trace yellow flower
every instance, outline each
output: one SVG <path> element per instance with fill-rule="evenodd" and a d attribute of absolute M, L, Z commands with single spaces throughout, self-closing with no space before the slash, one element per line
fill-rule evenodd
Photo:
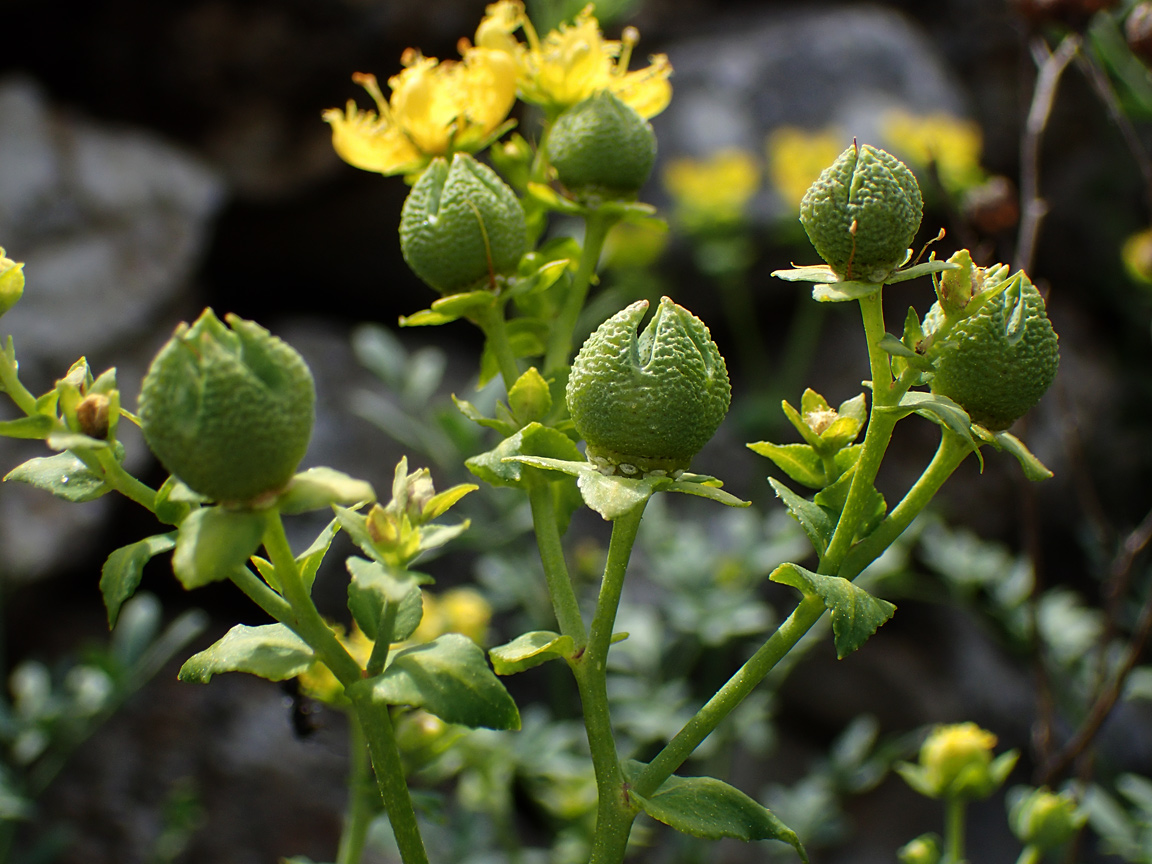
<path fill-rule="evenodd" d="M 670 101 L 671 86 L 668 80 L 672 70 L 666 54 L 652 55 L 650 66 L 631 72 L 627 71 L 633 49 L 639 40 L 638 30 L 626 27 L 621 41 L 604 39 L 591 4 L 585 7 L 570 24 L 563 24 L 540 39 L 525 12 L 522 0 L 500 0 L 486 8 L 486 15 L 476 33 L 476 46 L 504 52 L 515 58 L 519 66 L 519 94 L 524 101 L 539 105 L 554 115 L 604 90 L 609 90 L 646 119 L 660 113 Z M 528 45 L 518 42 L 512 34 L 522 28 Z"/>
<path fill-rule="evenodd" d="M 889 144 L 914 168 L 934 168 L 944 189 L 953 194 L 958 194 L 984 181 L 985 173 L 981 167 L 982 135 L 979 125 L 973 121 L 960 119 L 946 113 L 939 113 L 917 116 L 901 110 L 893 110 L 886 113 L 882 122 L 882 133 Z"/>
<path fill-rule="evenodd" d="M 409 48 L 402 57 L 403 70 L 388 81 L 392 96 L 386 100 L 374 75 L 358 73 L 352 79 L 366 89 L 376 103 L 377 111 L 362 111 L 350 99 L 344 111 L 329 108 L 322 116 L 332 127 L 334 148 L 343 160 L 359 168 L 384 174 L 413 174 L 421 171 L 435 156 L 447 156 L 456 151 L 475 152 L 499 136 L 516 97 L 517 67 L 514 57 L 507 52 L 479 47 L 465 46 L 462 61 L 439 61 Z"/>
<path fill-rule="evenodd" d="M 767 140 L 768 171 L 771 182 L 782 198 L 798 212 L 800 203 L 808 189 L 826 167 L 835 161 L 843 149 L 843 135 L 831 129 L 817 132 L 807 132 L 794 127 L 784 126 L 774 131 Z"/>
<path fill-rule="evenodd" d="M 760 185 L 761 170 L 752 154 L 736 148 L 718 150 L 706 159 L 679 158 L 671 161 L 664 170 L 663 180 L 665 187 L 674 200 L 681 217 L 689 226 L 724 224 L 740 221 Z"/>

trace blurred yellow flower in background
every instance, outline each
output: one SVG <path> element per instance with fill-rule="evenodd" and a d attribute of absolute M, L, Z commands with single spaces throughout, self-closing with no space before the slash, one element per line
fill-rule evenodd
<path fill-rule="evenodd" d="M 303 692 L 309 697 L 330 705 L 339 704 L 343 699 L 344 688 L 325 664 L 316 660 L 308 671 L 298 676 L 298 681 Z M 351 632 L 346 634 L 343 628 L 337 624 L 332 624 L 338 640 L 362 668 L 368 663 L 373 647 L 373 643 L 353 621 Z"/>
<path fill-rule="evenodd" d="M 1152 285 L 1152 228 L 1147 228 L 1130 236 L 1123 244 L 1121 254 L 1122 260 L 1126 270 L 1131 277 L 1138 282 L 1145 285 Z"/>
<path fill-rule="evenodd" d="M 500 0 L 487 7 L 485 17 L 476 32 L 476 46 L 504 52 L 515 58 L 519 68 L 519 95 L 524 101 L 541 106 L 552 116 L 604 90 L 609 90 L 643 117 L 650 118 L 664 109 L 671 99 L 671 86 L 668 80 L 672 70 L 666 55 L 653 55 L 650 67 L 628 72 L 632 51 L 640 37 L 635 28 L 626 28 L 621 41 L 604 39 L 591 4 L 585 7 L 570 24 L 564 24 L 540 38 L 528 18 L 521 0 Z M 521 43 L 512 35 L 518 28 L 524 32 L 528 44 Z"/>
<path fill-rule="evenodd" d="M 392 96 L 386 100 L 373 74 L 356 73 L 352 79 L 366 89 L 376 104 L 376 111 L 361 111 L 351 99 L 344 110 L 328 109 L 322 116 L 332 127 L 334 149 L 342 159 L 355 167 L 387 175 L 419 173 L 435 156 L 446 156 L 458 151 L 476 152 L 504 132 L 504 123 L 516 97 L 517 65 L 513 57 L 504 51 L 467 46 L 461 61 L 440 61 L 409 48 L 402 58 L 403 71 L 388 80 Z"/>
<path fill-rule="evenodd" d="M 980 164 L 982 148 L 982 132 L 977 122 L 958 118 L 946 113 L 936 113 L 918 116 L 902 110 L 891 110 L 882 118 L 881 131 L 886 143 L 914 169 L 926 169 L 933 166 L 942 186 L 951 194 L 959 194 L 983 182 L 986 175 Z"/>
<path fill-rule="evenodd" d="M 769 179 L 781 198 L 797 212 L 801 201 L 811 184 L 817 179 L 824 168 L 833 163 L 844 149 L 842 135 L 839 131 L 830 129 L 812 132 L 789 126 L 783 126 L 770 133 L 766 143 Z"/>
<path fill-rule="evenodd" d="M 674 201 L 678 217 L 690 228 L 737 223 L 744 218 L 748 204 L 756 194 L 761 182 L 761 168 L 754 156 L 746 151 L 736 148 L 725 148 L 717 151 L 705 159 L 681 158 L 671 160 L 663 171 L 663 184 Z"/>
<path fill-rule="evenodd" d="M 438 595 L 423 591 L 423 616 L 419 625 L 408 641 L 418 644 L 430 641 L 447 633 L 458 633 L 469 637 L 478 644 L 483 645 L 492 616 L 491 606 L 479 591 L 465 587 L 450 589 Z"/>

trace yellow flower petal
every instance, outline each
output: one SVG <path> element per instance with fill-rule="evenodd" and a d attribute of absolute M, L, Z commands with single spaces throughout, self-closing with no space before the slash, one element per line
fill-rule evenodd
<path fill-rule="evenodd" d="M 665 169 L 663 179 L 665 187 L 673 198 L 683 219 L 694 225 L 705 223 L 712 224 L 737 221 L 743 216 L 745 209 L 759 187 L 761 176 L 760 168 L 752 154 L 736 148 L 729 148 L 718 151 L 705 160 L 682 158 L 671 161 Z"/>
<path fill-rule="evenodd" d="M 608 87 L 612 92 L 644 118 L 649 119 L 664 110 L 670 102 L 672 90 L 669 80 L 672 70 L 671 64 L 665 54 L 651 56 L 649 67 L 615 76 Z"/>
<path fill-rule="evenodd" d="M 801 199 L 826 166 L 834 162 L 843 149 L 842 135 L 832 130 L 807 132 L 794 127 L 785 126 L 779 128 L 770 135 L 767 143 L 768 171 L 771 182 L 784 200 L 798 211 Z"/>
<path fill-rule="evenodd" d="M 385 174 L 407 173 L 418 168 L 423 160 L 420 152 L 400 130 L 374 113 L 358 110 L 350 99 L 345 110 L 331 109 L 324 112 L 323 119 L 332 126 L 333 148 L 343 160 L 360 169 Z"/>
<path fill-rule="evenodd" d="M 485 15 L 475 33 L 475 43 L 477 47 L 501 51 L 515 55 L 524 48 L 512 34 L 521 27 L 526 18 L 523 3 L 518 0 L 501 0 L 486 7 Z"/>
<path fill-rule="evenodd" d="M 898 109 L 885 113 L 882 124 L 882 132 L 889 144 L 915 168 L 934 166 L 941 183 L 950 192 L 958 194 L 984 181 L 984 173 L 980 163 L 982 147 L 982 131 L 976 122 L 955 117 L 943 112 L 917 116 Z"/>

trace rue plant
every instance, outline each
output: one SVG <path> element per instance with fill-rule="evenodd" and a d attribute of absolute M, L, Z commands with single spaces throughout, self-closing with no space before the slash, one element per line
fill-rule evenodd
<path fill-rule="evenodd" d="M 95 376 L 83 359 L 38 397 L 21 381 L 11 336 L 0 357 L 0 385 L 23 416 L 0 424 L 2 435 L 42 439 L 56 453 L 16 467 L 8 476 L 76 502 L 119 491 L 155 515 L 159 531 L 110 554 L 99 579 L 111 624 L 138 586 L 146 561 L 170 553 L 174 575 L 187 589 L 229 580 L 269 616 L 269 624 L 239 625 L 183 665 L 179 676 L 193 683 L 238 670 L 276 681 L 302 676 L 312 692 L 347 712 L 352 730 L 352 783 L 339 864 L 358 861 L 381 802 L 404 864 L 430 859 L 405 777 L 404 731 L 415 715 L 517 735 L 521 715 L 501 679 L 547 662 L 565 665 L 579 698 L 596 787 L 595 827 L 585 857 L 596 864 L 621 862 L 640 814 L 697 838 L 784 841 L 806 862 L 801 838 L 774 813 L 724 779 L 676 772 L 827 613 L 838 658 L 857 650 L 896 610 L 852 581 L 897 540 L 966 457 L 991 447 L 1016 457 L 1031 480 L 1049 473 L 1006 428 L 1040 398 L 1057 371 L 1057 345 L 1040 296 L 1024 273 L 975 265 L 964 250 L 946 260 L 911 261 L 923 206 L 916 177 L 884 151 L 852 143 L 819 178 L 802 201 L 801 222 L 825 264 L 777 272 L 782 279 L 815 283 L 814 300 L 859 304 L 867 349 L 867 391 L 834 407 L 812 389 L 782 408 L 801 441 L 748 445 L 775 465 L 772 488 L 810 540 L 816 562 L 782 564 L 769 578 L 797 590 L 796 607 L 711 697 L 642 761 L 619 751 L 606 678 L 617 615 L 641 521 L 652 496 L 675 491 L 737 508 L 748 505 L 690 466 L 725 418 L 731 398 L 727 367 L 704 321 L 665 296 L 645 324 L 649 301 L 635 302 L 601 322 L 587 320 L 588 300 L 606 238 L 617 223 L 656 221 L 655 209 L 636 200 L 653 165 L 656 143 L 648 120 L 669 102 L 668 60 L 629 72 L 636 32 L 605 41 L 590 10 L 541 38 L 516 0 L 492 4 L 460 61 L 440 61 L 409 51 L 386 99 L 372 75 L 357 75 L 375 101 L 375 111 L 327 111 L 336 151 L 354 166 L 411 182 L 398 232 L 405 261 L 440 296 L 400 322 L 413 327 L 469 322 L 484 334 L 478 380 L 500 379 L 504 396 L 489 413 L 460 398 L 458 409 L 492 437 L 465 465 L 478 480 L 526 499 L 556 627 L 521 633 L 486 653 L 468 636 L 419 629 L 429 607 L 420 558 L 463 534 L 469 524 L 439 521 L 475 484 L 436 491 L 429 473 L 400 462 L 386 500 L 364 481 L 322 466 L 299 470 L 313 423 L 313 378 L 295 350 L 253 322 L 205 311 L 192 325 L 181 325 L 153 362 L 133 413 L 111 370 Z M 897 423 L 915 415 L 939 427 L 939 447 L 914 483 L 891 505 L 874 485 Z M 612 524 L 597 595 L 589 599 L 570 571 L 565 530 L 581 506 Z M 311 598 L 314 580 L 340 531 L 358 548 L 348 560 L 348 616 L 326 621 Z M 923 318 L 911 309 L 896 336 L 885 325 L 882 297 L 886 285 L 931 276 L 938 302 Z M 970 771 L 929 743 L 915 776 L 925 793 L 963 801 Z M 117 430 L 132 421 L 171 476 L 155 490 L 127 472 Z M 332 518 L 306 549 L 292 549 L 282 519 L 317 509 Z M 509 135 L 514 94 L 541 109 L 541 127 Z M 8 309 L 24 287 L 20 264 L 2 259 L 0 301 Z M 549 231 L 556 216 L 584 223 L 580 240 Z M 1050 835 L 1028 814 L 1019 818 L 1030 844 Z M 1001 780 L 1005 761 L 983 766 Z"/>

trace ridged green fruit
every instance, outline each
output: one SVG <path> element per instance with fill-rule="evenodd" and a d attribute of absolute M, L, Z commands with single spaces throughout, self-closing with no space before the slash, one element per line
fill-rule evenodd
<path fill-rule="evenodd" d="M 475 288 L 492 278 L 514 272 L 527 246 L 525 214 L 516 193 L 490 168 L 464 153 L 456 153 L 450 167 L 444 159 L 434 159 L 409 193 L 403 206 L 399 230 L 402 256 L 414 272 L 431 287 L 446 295 Z"/>
<path fill-rule="evenodd" d="M 630 476 L 655 472 L 673 473 L 686 469 L 695 455 L 710 440 L 726 414 L 730 403 L 730 385 L 725 363 L 704 323 L 665 296 L 644 331 L 636 336 L 649 302 L 635 302 L 607 320 L 589 337 L 574 360 L 566 391 L 567 405 L 577 431 L 585 440 L 587 457 L 606 471 Z"/>
<path fill-rule="evenodd" d="M 230 314 L 227 327 L 207 308 L 191 327 L 183 322 L 156 356 L 144 380 L 138 409 L 145 440 L 164 467 L 196 492 L 218 502 L 245 503 L 282 488 L 294 474 L 307 449 L 314 421 L 315 394 L 312 376 L 303 358 L 290 346 L 255 323 Z"/>
<path fill-rule="evenodd" d="M 1039 401 L 1055 379 L 1059 362 L 1058 338 L 1047 315 L 1043 298 L 1023 272 L 1007 280 L 1009 286 L 981 304 L 979 293 L 970 305 L 978 305 L 977 311 L 957 322 L 949 329 L 939 303 L 934 305 L 925 318 L 925 335 L 930 341 L 927 356 L 934 364 L 935 373 L 930 383 L 931 390 L 956 402 L 967 411 L 973 421 L 993 431 L 1005 430 Z M 985 293 L 999 286 L 985 286 Z"/>
<path fill-rule="evenodd" d="M 634 198 L 651 173 L 656 158 L 656 138 L 651 125 L 634 110 L 606 89 L 571 107 L 557 118 L 548 136 L 547 145 L 549 157 L 560 181 L 568 190 L 579 197 Z"/>
<path fill-rule="evenodd" d="M 916 178 L 904 163 L 884 151 L 868 145 L 853 146 L 846 149 L 831 166 L 824 170 L 802 198 L 800 219 L 815 249 L 840 279 L 880 283 L 903 262 L 922 220 L 923 202 Z"/>

